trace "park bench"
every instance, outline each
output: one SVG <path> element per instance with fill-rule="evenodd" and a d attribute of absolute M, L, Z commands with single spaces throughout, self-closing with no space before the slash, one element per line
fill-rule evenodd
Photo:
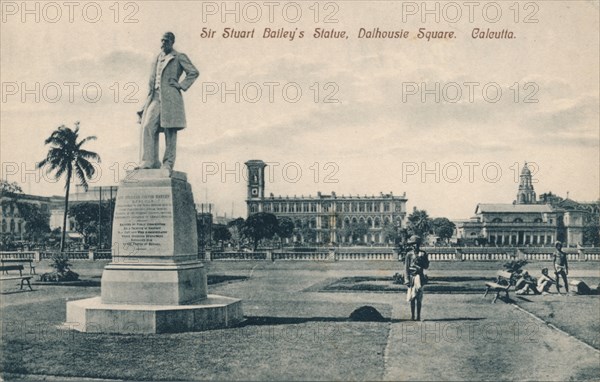
<path fill-rule="evenodd" d="M 497 272 L 497 277 L 495 282 L 485 282 L 486 290 L 483 298 L 485 298 L 490 291 L 494 292 L 496 293 L 492 303 L 495 303 L 499 297 L 500 293 L 506 293 L 506 301 L 510 300 L 509 299 L 509 290 L 511 286 L 513 274 L 507 271 L 501 270 Z"/>
<path fill-rule="evenodd" d="M 0 277 L 0 281 L 11 280 L 16 280 L 20 279 L 21 281 L 20 289 L 23 289 L 24 282 L 26 282 L 30 290 L 33 290 L 30 283 L 30 279 L 34 276 L 29 275 L 23 276 L 22 272 L 24 268 L 23 265 L 4 265 L 0 266 L 0 271 L 3 273 L 7 273 L 8 271 L 17 270 L 19 271 L 19 275 L 13 274 L 15 275 L 5 275 Z"/>
<path fill-rule="evenodd" d="M 32 274 L 36 274 L 34 260 L 32 259 L 1 259 L 0 262 L 2 267 L 8 263 L 28 263 L 29 267 L 29 273 Z"/>

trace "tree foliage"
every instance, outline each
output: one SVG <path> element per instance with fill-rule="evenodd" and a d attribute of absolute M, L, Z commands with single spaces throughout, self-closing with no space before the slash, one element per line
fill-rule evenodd
<path fill-rule="evenodd" d="M 239 217 L 231 221 L 226 225 L 231 235 L 231 240 L 238 250 L 240 249 L 243 241 L 244 240 L 243 229 L 245 222 L 244 218 Z"/>
<path fill-rule="evenodd" d="M 45 141 L 45 145 L 50 145 L 46 158 L 37 164 L 37 168 L 42 168 L 47 167 L 47 172 L 53 172 L 54 179 L 60 179 L 64 174 L 65 180 L 65 203 L 60 251 L 64 251 L 70 186 L 73 177 L 77 178 L 86 191 L 88 188 L 88 179 L 94 177 L 95 169 L 91 161 L 100 162 L 100 157 L 94 152 L 81 148 L 88 142 L 96 139 L 96 136 L 92 136 L 79 140 L 79 122 L 75 122 L 75 130 L 62 125 L 55 130 Z"/>
<path fill-rule="evenodd" d="M 111 224 L 112 220 L 114 203 L 110 202 L 85 202 L 72 205 L 69 209 L 68 215 L 74 219 L 74 229 L 84 237 L 84 243 L 89 244 L 103 245 L 110 244 L 112 235 L 111 228 Z M 101 237 L 99 242 L 98 233 L 100 232 Z"/>
<path fill-rule="evenodd" d="M 453 236 L 455 228 L 455 224 L 446 218 L 434 218 L 431 222 L 434 234 L 438 236 L 441 239 L 447 242 Z"/>
<path fill-rule="evenodd" d="M 583 244 L 586 245 L 600 246 L 600 218 L 598 214 L 594 213 L 589 213 L 584 216 L 583 231 Z"/>
<path fill-rule="evenodd" d="M 213 239 L 217 242 L 225 242 L 231 239 L 231 234 L 226 225 L 220 224 L 215 224 L 217 225 L 213 225 Z"/>
<path fill-rule="evenodd" d="M 432 228 L 432 221 L 427 214 L 426 210 L 420 210 L 415 208 L 413 212 L 408 216 L 408 222 L 407 226 L 408 230 L 411 235 L 418 235 L 424 240 L 429 233 L 431 232 Z"/>
<path fill-rule="evenodd" d="M 284 239 L 286 238 L 290 238 L 293 236 L 295 227 L 294 223 L 291 219 L 286 217 L 283 217 L 278 219 L 278 229 L 277 234 L 280 238 Z"/>
<path fill-rule="evenodd" d="M 253 243 L 254 250 L 256 250 L 260 241 L 264 239 L 271 239 L 278 231 L 278 222 L 276 216 L 270 213 L 260 212 L 249 216 L 244 225 L 243 230 L 243 234 L 250 239 Z"/>
<path fill-rule="evenodd" d="M 33 242 L 39 242 L 51 231 L 49 226 L 50 216 L 49 212 L 41 209 L 38 205 L 32 203 L 22 202 L 17 202 L 17 207 L 21 216 L 25 222 L 26 236 Z"/>

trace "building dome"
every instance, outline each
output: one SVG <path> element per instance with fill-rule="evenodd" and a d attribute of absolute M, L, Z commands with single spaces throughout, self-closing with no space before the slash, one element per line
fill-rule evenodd
<path fill-rule="evenodd" d="M 531 172 L 528 167 L 527 164 L 527 162 L 525 162 L 523 167 L 521 171 L 521 176 L 531 176 Z"/>

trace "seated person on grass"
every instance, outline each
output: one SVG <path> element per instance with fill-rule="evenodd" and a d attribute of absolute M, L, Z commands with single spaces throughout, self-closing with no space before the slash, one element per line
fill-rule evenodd
<path fill-rule="evenodd" d="M 549 292 L 551 285 L 555 283 L 555 280 L 550 277 L 549 276 L 548 272 L 549 272 L 548 268 L 544 268 L 541 270 L 542 274 L 538 279 L 537 282 L 537 288 L 542 294 L 546 294 L 549 293 Z"/>
<path fill-rule="evenodd" d="M 536 295 L 541 293 L 537 288 L 537 282 L 535 278 L 531 277 L 527 271 L 523 271 L 518 278 L 515 285 L 516 294 L 519 295 L 529 294 L 530 289 Z"/>

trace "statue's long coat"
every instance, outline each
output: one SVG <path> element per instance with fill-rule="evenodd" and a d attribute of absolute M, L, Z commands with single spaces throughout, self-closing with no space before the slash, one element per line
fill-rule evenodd
<path fill-rule="evenodd" d="M 185 73 L 185 78 L 179 83 L 183 91 L 187 90 L 193 83 L 199 75 L 198 71 L 185 54 L 172 50 L 165 58 L 166 61 L 161 74 L 160 87 L 160 99 L 161 103 L 160 120 L 160 124 L 161 128 L 169 128 L 182 129 L 186 127 L 186 122 L 184 106 L 181 90 L 174 87 L 169 84 L 169 79 L 174 79 L 179 82 L 180 77 Z M 154 96 L 155 88 L 156 67 L 159 61 L 160 55 L 153 61 L 149 84 L 149 94 L 141 112 L 145 110 Z"/>

